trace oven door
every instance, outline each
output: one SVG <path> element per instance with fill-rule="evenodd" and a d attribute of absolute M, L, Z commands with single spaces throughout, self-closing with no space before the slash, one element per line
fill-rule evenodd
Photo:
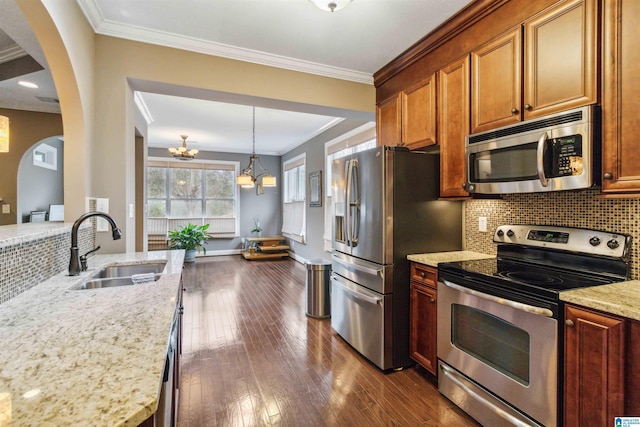
<path fill-rule="evenodd" d="M 495 426 L 502 425 L 538 425 L 531 422 L 513 421 L 520 416 L 516 410 L 509 414 L 500 408 L 501 401 L 496 404 L 489 403 L 497 397 L 547 427 L 557 425 L 558 405 L 558 324 L 551 310 L 506 300 L 463 287 L 444 279 L 438 285 L 438 357 L 445 365 L 439 375 L 439 390 L 475 418 Z M 464 389 L 465 399 L 473 402 L 457 402 L 453 390 Z M 464 386 L 465 381 L 472 386 Z"/>

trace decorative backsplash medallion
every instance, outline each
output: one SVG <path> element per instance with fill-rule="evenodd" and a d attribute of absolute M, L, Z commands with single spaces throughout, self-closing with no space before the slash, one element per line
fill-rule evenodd
<path fill-rule="evenodd" d="M 640 199 L 612 199 L 596 198 L 600 191 L 594 190 L 575 192 L 558 192 L 503 195 L 503 199 L 479 199 L 465 202 L 465 249 L 490 254 L 496 254 L 496 246 L 492 239 L 496 227 L 503 224 L 535 224 L 586 228 L 632 235 L 633 239 L 630 262 L 630 279 L 640 279 Z M 478 232 L 478 217 L 487 217 L 487 233 Z"/>

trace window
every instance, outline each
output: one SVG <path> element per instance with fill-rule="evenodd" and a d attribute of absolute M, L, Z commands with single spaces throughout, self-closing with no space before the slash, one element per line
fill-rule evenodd
<path fill-rule="evenodd" d="M 147 175 L 148 234 L 165 234 L 169 230 L 174 230 L 189 223 L 196 224 L 209 224 L 209 232 L 212 237 L 229 238 L 238 236 L 238 192 L 235 179 L 239 169 L 239 163 L 219 161 L 187 162 L 171 160 L 149 159 Z"/>
<path fill-rule="evenodd" d="M 356 129 L 350 133 L 346 134 L 335 140 L 327 142 L 325 146 L 326 161 L 325 166 L 326 173 L 324 178 L 326 179 L 324 233 L 323 237 L 324 241 L 324 250 L 328 252 L 332 251 L 332 242 L 331 233 L 334 202 L 332 195 L 332 185 L 331 181 L 332 175 L 332 162 L 334 159 L 346 156 L 362 151 L 376 147 L 377 143 L 375 129 L 375 123 L 368 124 Z"/>
<path fill-rule="evenodd" d="M 283 223 L 282 232 L 284 236 L 296 241 L 303 243 L 305 242 L 306 228 L 306 215 L 305 206 L 306 184 L 306 175 L 305 171 L 306 155 L 303 154 L 288 161 L 283 164 L 284 177 L 283 216 Z"/>

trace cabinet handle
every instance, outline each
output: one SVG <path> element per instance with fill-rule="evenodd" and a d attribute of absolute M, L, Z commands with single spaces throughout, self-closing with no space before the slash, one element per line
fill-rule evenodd
<path fill-rule="evenodd" d="M 575 324 L 572 320 L 568 319 L 565 322 L 566 326 L 572 328 L 576 325 Z"/>
<path fill-rule="evenodd" d="M 528 110 L 532 110 L 532 106 L 529 104 L 525 104 L 524 109 L 530 111 Z"/>
<path fill-rule="evenodd" d="M 609 172 L 605 172 L 607 173 L 604 173 L 603 178 L 606 180 L 612 180 L 613 178 L 613 174 Z"/>
<path fill-rule="evenodd" d="M 511 111 L 512 114 L 518 114 L 519 112 L 520 111 L 516 108 L 512 108 Z"/>

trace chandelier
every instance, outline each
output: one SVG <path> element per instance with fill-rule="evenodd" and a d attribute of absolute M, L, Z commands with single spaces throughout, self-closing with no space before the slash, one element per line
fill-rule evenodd
<path fill-rule="evenodd" d="M 180 160 L 190 160 L 194 159 L 199 150 L 195 149 L 188 150 L 186 144 L 187 135 L 179 135 L 183 139 L 181 148 L 169 148 L 169 152 L 173 155 L 174 158 L 178 158 Z"/>
<path fill-rule="evenodd" d="M 333 12 L 341 9 L 348 5 L 352 0 L 308 0 L 319 8 L 323 10 Z"/>
<path fill-rule="evenodd" d="M 258 195 L 263 193 L 263 187 L 276 187 L 276 177 L 271 175 L 270 171 L 264 168 L 259 157 L 255 153 L 255 105 L 253 108 L 253 149 L 250 158 L 249 164 L 236 179 L 236 183 L 243 188 L 252 188 L 256 185 L 256 192 Z M 257 168 L 259 165 L 260 171 Z"/>

